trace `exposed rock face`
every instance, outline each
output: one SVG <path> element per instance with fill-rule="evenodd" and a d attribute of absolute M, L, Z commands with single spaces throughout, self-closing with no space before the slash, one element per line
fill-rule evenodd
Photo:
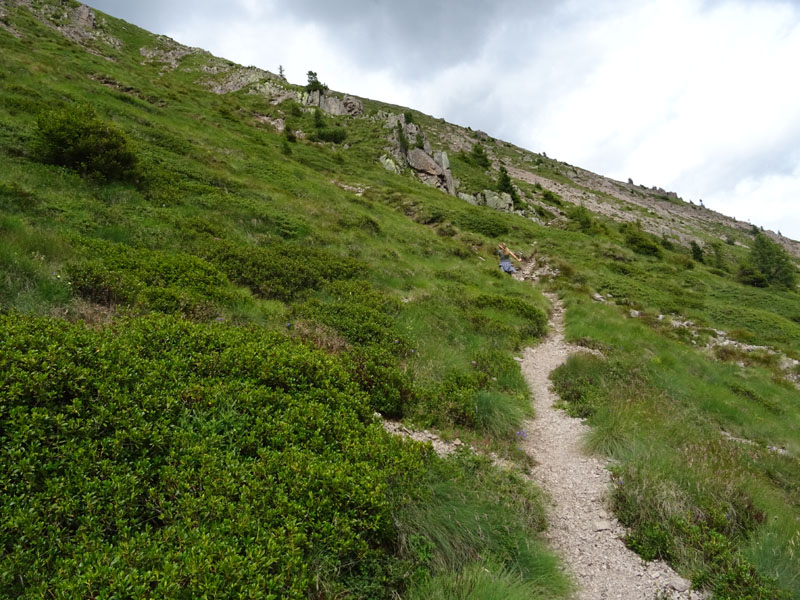
<path fill-rule="evenodd" d="M 17 38 L 21 37 L 19 33 L 12 27 L 6 22 L 7 14 L 4 8 L 0 6 L 0 28 L 8 32 L 12 35 Z"/>
<path fill-rule="evenodd" d="M 456 186 L 450 168 L 449 159 L 446 152 L 435 152 L 434 159 L 441 169 L 444 177 L 444 186 L 448 194 L 452 195 L 456 195 Z"/>
<path fill-rule="evenodd" d="M 443 175 L 442 169 L 432 157 L 419 148 L 412 148 L 407 155 L 409 166 L 419 172 L 437 176 Z"/>
<path fill-rule="evenodd" d="M 349 95 L 345 95 L 341 98 L 318 90 L 313 90 L 315 91 L 302 93 L 299 99 L 302 105 L 318 107 L 323 111 L 334 116 L 360 116 L 363 112 L 363 105 L 361 101 Z"/>
<path fill-rule="evenodd" d="M 104 31 L 105 23 L 102 18 L 98 18 L 91 8 L 82 4 L 75 6 L 64 4 L 52 4 L 30 0 L 17 0 L 17 4 L 25 7 L 44 24 L 58 31 L 65 37 L 85 47 L 90 53 L 100 56 L 108 57 L 98 50 L 96 43 L 100 42 L 114 49 L 122 48 L 122 41 Z M 14 33 L 10 28 L 4 27 L 9 30 Z"/>
<path fill-rule="evenodd" d="M 256 114 L 255 117 L 257 121 L 267 124 L 273 127 L 279 133 L 283 133 L 285 129 L 285 123 L 284 119 L 280 118 L 273 118 L 266 115 Z"/>
<path fill-rule="evenodd" d="M 86 31 L 91 31 L 95 29 L 95 14 L 87 5 L 81 5 L 75 10 L 74 17 L 74 26 L 79 29 L 82 29 Z"/>
<path fill-rule="evenodd" d="M 503 192 L 501 193 L 486 189 L 482 192 L 474 195 L 463 193 L 458 193 L 459 198 L 471 204 L 487 206 L 505 212 L 514 212 L 513 201 L 509 193 Z"/>
<path fill-rule="evenodd" d="M 506 192 L 499 193 L 491 190 L 484 190 L 482 194 L 484 200 L 483 204 L 492 208 L 506 212 L 513 212 L 513 201 L 510 195 Z"/>
<path fill-rule="evenodd" d="M 387 149 L 398 163 L 407 165 L 412 168 L 420 181 L 454 196 L 457 194 L 457 183 L 451 174 L 449 159 L 446 152 L 433 152 L 430 144 L 420 126 L 414 123 L 407 123 L 404 115 L 385 112 L 378 113 L 376 118 L 383 121 L 385 127 L 392 131 L 388 138 L 391 143 L 391 147 Z M 407 150 L 401 145 L 398 131 L 401 127 L 408 144 L 411 147 Z M 387 169 L 391 170 L 384 161 L 385 154 L 381 161 Z"/>
<path fill-rule="evenodd" d="M 140 54 L 144 59 L 143 64 L 153 64 L 162 63 L 162 71 L 171 70 L 175 70 L 179 67 L 182 60 L 187 56 L 204 52 L 203 50 L 182 45 L 178 43 L 166 36 L 159 36 L 159 41 L 158 46 L 152 48 L 144 47 L 140 48 Z"/>
<path fill-rule="evenodd" d="M 211 81 L 206 84 L 213 93 L 220 94 L 231 93 L 255 84 L 259 84 L 261 92 L 269 96 L 286 90 L 271 81 L 277 78 L 277 76 L 267 71 L 253 67 L 247 67 L 233 69 L 222 78 L 217 80 Z"/>
<path fill-rule="evenodd" d="M 449 161 L 445 152 L 437 152 L 433 158 L 422 149 L 416 147 L 409 150 L 407 154 L 407 158 L 409 166 L 416 171 L 419 179 L 424 183 L 440 189 L 451 195 L 456 195 L 456 186 L 449 167 Z"/>

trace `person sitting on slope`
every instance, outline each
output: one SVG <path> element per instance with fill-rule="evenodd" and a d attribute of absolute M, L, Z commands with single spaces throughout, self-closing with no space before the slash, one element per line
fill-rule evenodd
<path fill-rule="evenodd" d="M 510 258 L 512 257 L 521 263 L 521 259 L 514 254 L 502 241 L 498 246 L 498 254 L 500 258 L 500 263 L 499 265 L 500 269 L 509 274 L 513 274 L 517 272 L 516 268 L 512 264 Z"/>

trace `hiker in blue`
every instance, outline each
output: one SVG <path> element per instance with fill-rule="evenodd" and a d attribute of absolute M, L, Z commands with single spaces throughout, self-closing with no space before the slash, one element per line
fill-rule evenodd
<path fill-rule="evenodd" d="M 521 260 L 510 250 L 509 250 L 505 244 L 501 242 L 498 246 L 498 254 L 500 258 L 499 268 L 510 275 L 517 272 L 516 268 L 512 264 L 510 258 L 512 257 L 521 263 Z"/>

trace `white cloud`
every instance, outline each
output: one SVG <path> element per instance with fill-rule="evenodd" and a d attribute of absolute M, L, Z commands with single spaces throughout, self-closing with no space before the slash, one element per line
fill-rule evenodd
<path fill-rule="evenodd" d="M 739 181 L 730 192 L 716 192 L 704 201 L 705 205 L 711 208 L 775 231 L 779 231 L 784 235 L 797 239 L 800 231 L 800 212 L 797 207 L 800 203 L 800 160 L 796 165 L 792 173 L 779 175 L 774 174 L 758 177 L 747 177 Z"/>

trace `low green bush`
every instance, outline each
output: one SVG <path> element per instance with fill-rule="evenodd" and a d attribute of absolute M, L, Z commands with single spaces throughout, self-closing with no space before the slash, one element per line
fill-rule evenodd
<path fill-rule="evenodd" d="M 563 202 L 559 195 L 552 191 L 553 190 L 545 189 L 542 192 L 542 198 L 545 202 L 554 206 L 561 207 L 563 206 Z M 541 189 L 541 187 L 538 183 L 538 189 Z"/>
<path fill-rule="evenodd" d="M 746 283 L 760 287 L 761 277 L 771 285 L 788 289 L 794 289 L 798 281 L 798 272 L 797 267 L 785 249 L 762 234 L 757 234 L 755 238 L 750 252 L 749 259 L 753 273 L 752 277 L 743 276 L 740 270 L 740 279 Z"/>
<path fill-rule="evenodd" d="M 337 281 L 324 286 L 324 298 L 311 299 L 296 307 L 298 314 L 323 323 L 337 330 L 351 343 L 362 345 L 378 345 L 397 355 L 406 353 L 409 349 L 407 342 L 396 329 L 393 317 L 399 309 L 399 301 L 376 291 L 366 281 L 356 281 Z"/>
<path fill-rule="evenodd" d="M 482 144 L 478 143 L 474 143 L 469 154 L 464 154 L 465 159 L 480 167 L 487 169 L 491 166 L 490 160 Z"/>
<path fill-rule="evenodd" d="M 202 254 L 236 283 L 248 287 L 259 297 L 289 300 L 321 286 L 326 281 L 351 278 L 365 267 L 358 261 L 337 255 L 329 251 L 290 242 L 281 242 L 259 247 L 240 245 L 221 240 L 213 240 L 202 250 Z"/>
<path fill-rule="evenodd" d="M 97 240 L 84 241 L 84 253 L 92 257 L 68 263 L 65 268 L 65 273 L 75 293 L 88 300 L 105 305 L 115 305 L 119 304 L 167 313 L 179 313 L 196 318 L 207 318 L 213 315 L 217 307 L 229 305 L 236 296 L 228 278 L 211 264 L 195 256 L 173 252 L 155 251 Z"/>
<path fill-rule="evenodd" d="M 546 333 L 548 317 L 546 313 L 541 309 L 526 301 L 521 298 L 509 296 L 503 296 L 487 294 L 481 294 L 471 303 L 480 308 L 491 307 L 511 312 L 526 320 L 521 332 L 522 336 L 540 337 Z"/>
<path fill-rule="evenodd" d="M 373 423 L 367 400 L 335 359 L 279 336 L 214 324 L 200 325 L 165 316 L 118 320 L 112 328 L 99 331 L 53 319 L 38 319 L 12 314 L 0 317 L 0 425 L 3 435 L 0 477 L 4 500 L 0 505 L 0 595 L 7 597 L 119 597 L 156 598 L 214 597 L 305 598 L 345 593 L 355 598 L 389 597 L 392 589 L 400 589 L 406 564 L 393 555 L 394 519 L 405 498 L 417 490 L 424 470 L 420 449 L 387 435 Z"/>
<path fill-rule="evenodd" d="M 371 408 L 388 418 L 399 418 L 405 416 L 407 407 L 415 401 L 416 393 L 412 377 L 408 371 L 400 365 L 392 352 L 380 346 L 360 347 L 346 354 L 345 364 L 351 377 L 368 396 Z"/>
<path fill-rule="evenodd" d="M 579 205 L 568 211 L 568 216 L 571 222 L 572 227 L 586 234 L 596 234 L 604 231 L 602 225 L 593 218 L 592 213 L 582 205 Z"/>
<path fill-rule="evenodd" d="M 589 353 L 572 355 L 568 361 L 555 370 L 551 376 L 554 388 L 562 401 L 566 403 L 568 413 L 574 417 L 585 418 L 591 416 L 597 408 L 602 396 L 599 391 L 608 370 L 608 362 Z"/>
<path fill-rule="evenodd" d="M 482 234 L 491 238 L 497 238 L 506 234 L 510 231 L 510 227 L 507 221 L 493 209 L 477 207 L 469 207 L 455 216 L 454 220 L 457 226 L 463 230 Z"/>
<path fill-rule="evenodd" d="M 84 175 L 103 180 L 122 180 L 136 178 L 138 160 L 125 134 L 115 126 L 100 119 L 92 107 L 88 105 L 76 105 L 59 110 L 44 113 L 38 120 L 38 129 L 33 148 L 34 154 L 44 162 L 67 167 L 75 170 Z"/>
<path fill-rule="evenodd" d="M 658 477 L 644 472 L 639 468 L 616 468 L 612 502 L 617 516 L 630 530 L 625 539 L 626 544 L 647 560 L 659 559 L 674 560 L 680 557 L 693 563 L 692 581 L 694 586 L 712 590 L 715 598 L 734 599 L 790 599 L 792 594 L 778 588 L 772 579 L 759 573 L 737 548 L 739 542 L 747 538 L 764 521 L 764 515 L 754 508 L 749 498 L 741 492 L 724 488 L 725 484 L 717 483 L 718 489 L 694 490 L 691 511 L 687 510 L 688 495 L 685 491 L 673 489 Z"/>
<path fill-rule="evenodd" d="M 341 144 L 347 137 L 347 131 L 343 128 L 338 127 L 334 128 L 321 128 L 316 130 L 309 138 L 313 141 L 319 141 L 330 142 L 336 144 Z"/>
<path fill-rule="evenodd" d="M 642 230 L 640 226 L 636 224 L 626 223 L 619 227 L 625 238 L 625 244 L 635 252 L 639 254 L 660 258 L 663 254 L 660 246 L 656 240 L 649 234 Z"/>

